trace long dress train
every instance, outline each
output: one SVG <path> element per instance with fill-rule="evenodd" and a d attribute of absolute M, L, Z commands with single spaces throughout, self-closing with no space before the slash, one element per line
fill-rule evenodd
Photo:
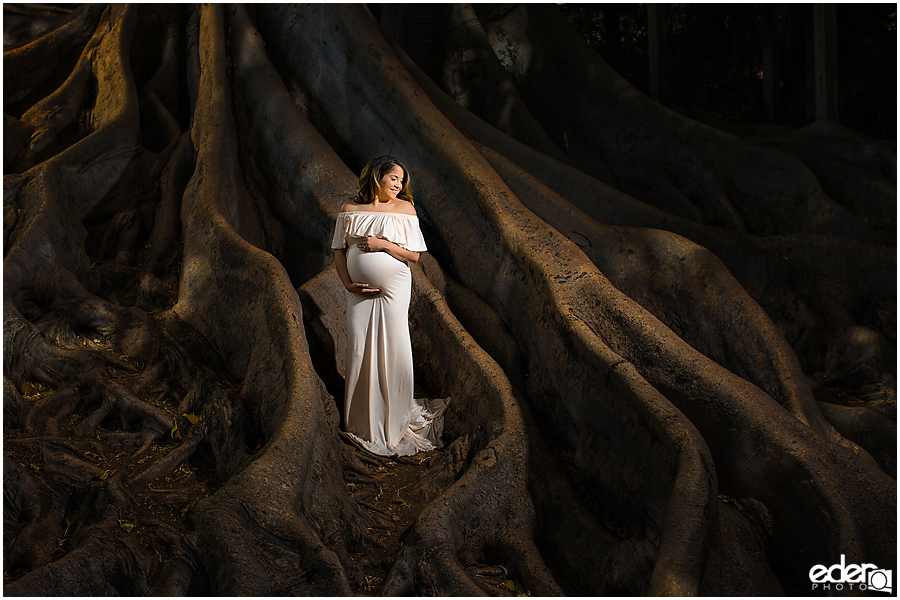
<path fill-rule="evenodd" d="M 347 292 L 347 364 L 344 416 L 346 430 L 365 448 L 380 455 L 407 455 L 442 447 L 441 436 L 447 399 L 414 399 L 413 394 L 413 361 L 408 322 L 408 314 L 412 282 L 409 266 L 386 252 L 361 252 L 356 245 L 356 239 L 371 236 L 384 238 L 413 251 L 426 251 L 416 215 L 362 211 L 340 212 L 336 224 L 333 248 L 347 248 L 347 267 L 352 281 L 366 283 L 381 290 L 377 295 L 367 296 Z"/>

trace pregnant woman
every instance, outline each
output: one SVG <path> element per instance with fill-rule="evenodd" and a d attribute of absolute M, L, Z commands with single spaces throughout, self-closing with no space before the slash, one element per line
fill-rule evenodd
<path fill-rule="evenodd" d="M 413 204 L 409 173 L 405 166 L 393 157 L 384 156 L 375 159 L 365 166 L 360 177 L 358 197 L 343 206 L 338 216 L 332 246 L 335 250 L 335 265 L 347 293 L 347 363 L 344 417 L 346 430 L 363 447 L 379 455 L 407 455 L 440 447 L 446 399 L 420 400 L 413 398 L 413 363 L 408 321 L 408 313 L 412 283 L 408 262 L 415 262 L 426 248 Z"/>

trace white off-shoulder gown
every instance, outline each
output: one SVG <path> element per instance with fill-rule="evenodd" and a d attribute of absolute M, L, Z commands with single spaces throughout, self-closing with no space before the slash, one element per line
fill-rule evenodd
<path fill-rule="evenodd" d="M 371 297 L 347 292 L 347 354 L 345 381 L 346 388 L 344 413 L 346 430 L 365 448 L 380 455 L 407 455 L 442 447 L 441 436 L 447 399 L 413 399 L 413 361 L 408 321 L 408 314 L 412 283 L 409 266 L 386 252 L 361 252 L 356 245 L 357 239 L 372 236 L 386 239 L 412 251 L 421 252 L 427 250 L 416 216 L 399 213 L 350 211 L 338 213 L 332 247 L 336 249 L 346 248 L 347 268 L 352 281 L 365 283 L 382 290 Z"/>

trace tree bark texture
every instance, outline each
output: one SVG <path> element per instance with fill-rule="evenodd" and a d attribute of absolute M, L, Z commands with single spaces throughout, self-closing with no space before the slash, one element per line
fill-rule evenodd
<path fill-rule="evenodd" d="M 777 136 L 737 136 L 676 115 L 635 90 L 584 43 L 555 8 L 541 5 L 282 5 L 4 6 L 4 593 L 12 595 L 124 594 L 129 595 L 512 595 L 703 595 L 808 593 L 810 567 L 846 561 L 896 570 L 896 148 L 825 121 Z M 394 154 L 411 168 L 417 210 L 431 252 L 414 266 L 410 320 L 418 386 L 450 401 L 442 451 L 388 462 L 359 452 L 341 438 L 345 292 L 333 268 L 330 244 L 336 212 L 354 195 L 361 165 L 380 154 Z M 409 513 L 408 524 L 375 504 L 387 490 Z M 398 468 L 415 469 L 415 484 L 389 489 L 388 481 Z"/>

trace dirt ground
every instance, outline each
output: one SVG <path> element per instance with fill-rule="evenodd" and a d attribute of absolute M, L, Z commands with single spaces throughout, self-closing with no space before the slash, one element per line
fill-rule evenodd
<path fill-rule="evenodd" d="M 371 480 L 363 480 L 354 473 L 347 479 L 348 491 L 359 499 L 364 508 L 384 517 L 385 528 L 371 529 L 378 543 L 383 547 L 377 561 L 359 554 L 351 554 L 350 558 L 355 562 L 369 565 L 363 567 L 364 577 L 356 586 L 358 595 L 372 595 L 377 594 L 402 545 L 404 535 L 431 499 L 416 493 L 417 487 L 431 467 L 441 459 L 441 455 L 446 449 L 423 452 L 407 457 L 379 457 L 349 444 L 372 471 Z M 530 594 L 521 583 L 509 577 L 507 567 L 501 564 L 477 564 L 466 566 L 466 570 L 489 596 L 529 596 Z"/>

